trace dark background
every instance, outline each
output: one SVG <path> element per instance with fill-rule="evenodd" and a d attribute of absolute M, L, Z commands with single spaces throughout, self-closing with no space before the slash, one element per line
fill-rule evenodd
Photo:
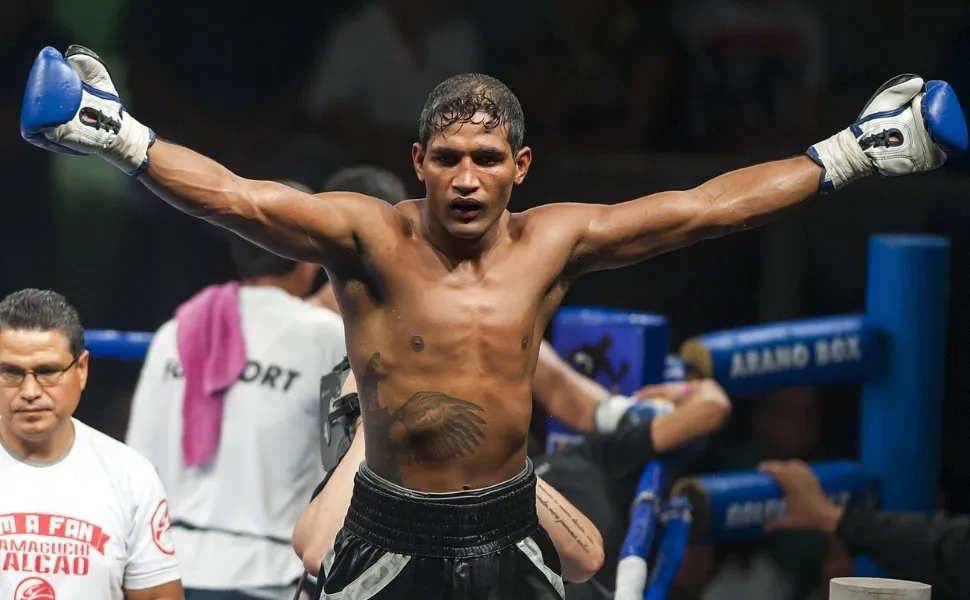
<path fill-rule="evenodd" d="M 503 79 L 520 97 L 535 161 L 528 179 L 512 198 L 512 211 L 551 201 L 616 202 L 663 190 L 688 188 L 731 168 L 795 154 L 849 124 L 877 86 L 900 72 L 950 81 L 967 104 L 970 100 L 970 9 L 963 1 L 709 0 L 695 1 L 551 0 L 471 2 L 432 0 L 329 1 L 182 0 L 148 1 L 5 0 L 0 16 L 1 64 L 8 83 L 0 92 L 0 177 L 6 186 L 0 216 L 0 295 L 28 286 L 57 288 L 80 309 L 87 327 L 153 331 L 202 286 L 234 278 L 220 231 L 180 214 L 102 161 L 55 156 L 23 143 L 16 128 L 23 83 L 35 55 L 45 45 L 85 44 L 106 59 L 128 109 L 163 136 L 203 152 L 248 177 L 289 177 L 317 188 L 339 166 L 369 161 L 396 170 L 418 198 L 422 191 L 408 164 L 421 103 L 436 81 L 463 70 L 485 72 Z M 943 476 L 944 507 L 967 511 L 970 495 L 967 329 L 970 288 L 970 161 L 961 159 L 936 172 L 889 181 L 871 178 L 835 195 L 816 199 L 774 225 L 705 243 L 627 269 L 590 275 L 572 288 L 565 304 L 603 305 L 664 313 L 671 318 L 674 347 L 691 334 L 771 320 L 863 310 L 867 237 L 880 231 L 944 234 L 952 243 Z M 764 398 L 740 399 L 714 468 L 748 467 L 765 457 L 822 458 L 853 455 L 857 425 L 857 388 L 785 390 Z M 79 417 L 114 435 L 122 436 L 137 366 L 97 362 Z M 770 550 L 777 563 L 786 564 L 785 551 Z M 792 581 L 810 580 L 794 567 Z"/>

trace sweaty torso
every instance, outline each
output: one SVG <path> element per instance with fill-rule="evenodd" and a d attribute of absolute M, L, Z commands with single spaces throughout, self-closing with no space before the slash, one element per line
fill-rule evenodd
<path fill-rule="evenodd" d="M 512 478 L 524 468 L 532 402 L 531 383 L 543 331 L 567 288 L 562 272 L 568 253 L 565 241 L 550 244 L 549 234 L 533 231 L 526 215 L 511 215 L 496 244 L 478 260 L 452 264 L 436 251 L 414 228 L 367 247 L 364 270 L 353 276 L 333 278 L 347 328 L 348 352 L 357 382 L 362 409 L 368 467 L 386 479 L 412 489 L 435 492 L 480 488 Z"/>

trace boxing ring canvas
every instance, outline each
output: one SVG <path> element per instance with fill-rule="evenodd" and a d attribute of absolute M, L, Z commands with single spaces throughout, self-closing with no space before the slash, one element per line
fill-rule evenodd
<path fill-rule="evenodd" d="M 948 296 L 949 242 L 937 236 L 879 235 L 869 238 L 866 313 L 806 319 L 710 333 L 685 341 L 678 355 L 668 355 L 670 332 L 665 316 L 600 308 L 563 308 L 553 322 L 554 348 L 576 368 L 617 393 L 629 394 L 643 385 L 682 378 L 686 372 L 716 379 L 729 394 L 751 394 L 778 388 L 855 382 L 863 385 L 859 460 L 812 465 L 826 492 L 841 504 L 856 502 L 870 495 L 885 509 L 924 512 L 935 511 L 940 477 L 942 412 Z M 664 599 L 689 538 L 740 539 L 760 536 L 766 519 L 785 511 L 781 491 L 766 474 L 748 473 L 712 474 L 676 484 L 672 500 L 661 502 L 659 495 L 665 467 L 659 460 L 647 466 L 635 504 L 632 522 L 621 557 L 616 599 Z M 85 334 L 87 348 L 93 357 L 123 360 L 143 360 L 151 341 L 152 333 L 88 330 Z M 549 451 L 579 441 L 582 435 L 551 419 Z M 857 576 L 880 576 L 880 567 L 861 557 L 856 563 Z M 656 558 L 648 578 L 647 557 Z"/>

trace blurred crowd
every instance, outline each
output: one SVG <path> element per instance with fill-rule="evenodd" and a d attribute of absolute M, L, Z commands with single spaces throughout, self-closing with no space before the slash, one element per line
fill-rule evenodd
<path fill-rule="evenodd" d="M 5 117 L 0 128 L 0 170 L 6 187 L 2 221 L 17 225 L 0 239 L 0 295 L 24 287 L 55 287 L 74 299 L 91 326 L 154 331 L 177 304 L 205 285 L 233 278 L 225 242 L 209 225 L 188 219 L 96 161 L 67 161 L 23 144 L 15 125 L 25 76 L 41 47 L 81 43 L 97 50 L 111 66 L 131 110 L 164 137 L 193 147 L 248 177 L 293 179 L 317 191 L 337 168 L 358 163 L 380 164 L 401 176 L 420 195 L 408 156 L 423 101 L 435 83 L 457 72 L 485 72 L 504 80 L 521 99 L 539 180 L 559 187 L 531 187 L 520 202 L 559 200 L 573 187 L 552 166 L 582 164 L 605 179 L 584 186 L 612 190 L 594 201 L 615 201 L 628 185 L 612 180 L 611 168 L 645 169 L 648 182 L 694 181 L 699 175 L 743 157 L 787 157 L 848 123 L 874 88 L 898 72 L 910 70 L 949 81 L 968 104 L 970 95 L 970 23 L 953 3 L 937 2 L 946 35 L 896 44 L 902 29 L 924 32 L 918 18 L 886 15 L 905 2 L 880 2 L 883 17 L 873 17 L 874 4 L 789 0 L 709 0 L 642 2 L 623 0 L 492 0 L 486 3 L 433 0 L 292 0 L 270 4 L 236 0 L 80 3 L 69 0 L 7 0 L 0 14 L 3 70 L 8 83 L 0 94 Z M 738 259 L 717 273 L 698 272 L 702 254 L 686 252 L 665 260 L 638 289 L 595 294 L 619 281 L 598 275 L 572 293 L 566 303 L 610 304 L 673 314 L 676 339 L 713 327 L 860 307 L 865 241 L 837 242 L 838 236 L 868 217 L 849 212 L 841 224 L 825 222 L 840 250 L 812 252 L 814 241 L 786 247 L 799 225 L 717 243 Z M 693 546 L 685 559 L 676 593 L 677 600 L 791 600 L 820 597 L 829 578 L 851 573 L 852 561 L 837 541 L 816 533 L 783 533 L 752 544 Z M 735 402 L 734 418 L 698 470 L 753 468 L 765 459 L 852 457 L 855 453 L 857 390 L 800 388 Z M 953 329 L 948 380 L 948 424 L 970 424 L 965 396 L 970 380 L 958 367 L 964 341 L 965 260 L 970 260 L 967 212 L 950 204 L 914 207 L 919 218 L 893 217 L 907 211 L 892 205 L 875 222 L 947 234 L 954 243 Z M 95 380 L 78 417 L 120 439 L 138 366 L 112 364 Z M 970 475 L 956 455 L 970 451 L 959 433 L 948 430 L 943 497 L 947 508 L 968 512 Z M 928 181 L 939 198 L 968 196 L 970 169 L 964 159 Z M 771 273 L 771 251 L 786 255 L 778 276 L 798 297 L 775 310 L 756 273 Z M 830 279 L 852 279 L 830 293 L 820 272 L 836 265 Z M 684 271 L 705 282 L 674 283 Z M 678 175 L 681 161 L 699 165 L 688 174 Z M 851 42 L 868 48 L 854 56 Z"/>

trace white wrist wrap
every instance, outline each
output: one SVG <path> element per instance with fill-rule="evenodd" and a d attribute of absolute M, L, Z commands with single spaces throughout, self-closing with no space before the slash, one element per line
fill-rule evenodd
<path fill-rule="evenodd" d="M 816 159 L 826 171 L 822 179 L 827 184 L 826 189 L 837 190 L 854 181 L 875 173 L 875 168 L 871 160 L 861 148 L 851 129 L 847 128 L 825 140 L 815 144 L 812 148 L 817 155 Z"/>
<path fill-rule="evenodd" d="M 615 431 L 627 410 L 636 403 L 636 400 L 622 395 L 614 395 L 601 400 L 596 407 L 594 413 L 594 427 L 597 432 L 602 433 L 612 433 Z"/>
<path fill-rule="evenodd" d="M 129 175 L 138 174 L 148 166 L 148 150 L 154 142 L 155 137 L 153 131 L 139 122 L 127 112 L 123 112 L 120 132 L 105 149 L 102 155 L 106 160 Z"/>

